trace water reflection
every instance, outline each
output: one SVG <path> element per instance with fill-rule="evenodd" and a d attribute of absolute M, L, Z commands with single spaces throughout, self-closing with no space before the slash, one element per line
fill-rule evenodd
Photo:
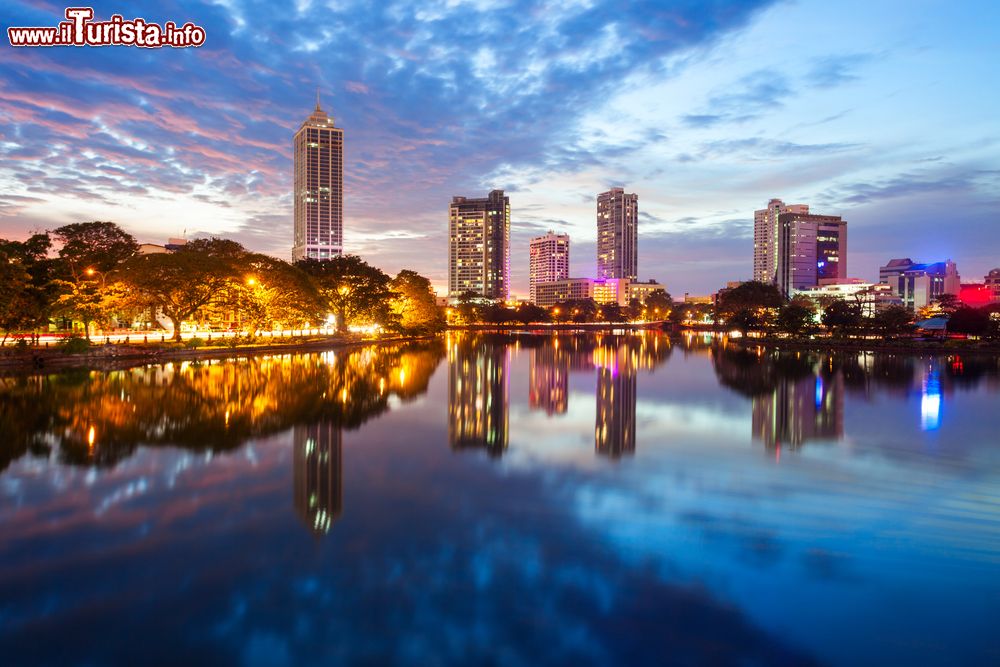
<path fill-rule="evenodd" d="M 342 515 L 343 507 L 342 428 L 335 421 L 324 421 L 313 424 L 293 427 L 293 489 L 295 509 L 306 526 L 317 535 L 329 532 L 333 522 Z"/>
<path fill-rule="evenodd" d="M 64 463 L 109 467 L 134 454 L 138 446 L 170 445 L 216 452 L 234 449 L 250 439 L 294 428 L 327 422 L 354 429 L 388 409 L 390 396 L 409 401 L 425 392 L 431 375 L 445 354 L 440 340 L 307 355 L 264 356 L 228 361 L 170 363 L 110 371 L 82 371 L 40 376 L 13 376 L 0 378 L 0 431 L 5 435 L 0 444 L 0 470 L 28 452 L 43 456 L 54 454 Z"/>
<path fill-rule="evenodd" d="M 1000 611 L 997 418 L 1000 366 L 992 359 L 769 351 L 701 335 L 674 339 L 651 333 L 614 335 L 449 335 L 442 341 L 203 364 L 161 364 L 137 369 L 0 378 L 0 450 L 5 466 L 0 478 L 0 643 L 4 664 L 146 664 L 151 650 L 171 664 L 190 664 L 193 657 L 219 664 L 656 664 L 667 659 L 680 664 L 995 664 L 989 625 Z M 823 622 L 801 623 L 811 613 Z"/>
<path fill-rule="evenodd" d="M 449 382 L 449 444 L 454 449 L 481 448 L 491 456 L 500 457 L 508 445 L 509 410 L 508 405 L 510 351 L 508 346 L 492 337 L 483 337 L 468 335 L 449 336 L 448 350 Z"/>
<path fill-rule="evenodd" d="M 483 448 L 492 457 L 500 457 L 509 445 L 510 366 L 512 354 L 524 350 L 528 355 L 528 409 L 543 411 L 550 417 L 565 415 L 569 402 L 569 379 L 571 372 L 596 374 L 595 397 L 595 453 L 612 458 L 634 453 L 636 448 L 637 375 L 640 370 L 652 370 L 668 360 L 672 348 L 668 338 L 649 332 L 636 334 L 584 336 L 545 336 L 456 333 L 448 336 L 449 392 L 449 443 L 453 449 Z"/>

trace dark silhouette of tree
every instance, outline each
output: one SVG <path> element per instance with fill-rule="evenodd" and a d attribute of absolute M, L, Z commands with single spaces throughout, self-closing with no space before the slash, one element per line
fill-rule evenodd
<path fill-rule="evenodd" d="M 966 306 L 960 306 L 953 311 L 947 322 L 947 332 L 952 333 L 963 334 L 975 336 L 983 336 L 989 333 L 991 326 L 990 315 L 985 309 L 973 308 Z"/>
<path fill-rule="evenodd" d="M 93 272 L 108 273 L 136 254 L 138 245 L 134 237 L 112 222 L 91 222 L 70 224 L 52 230 L 51 234 L 59 247 L 58 254 L 57 273 L 59 277 L 76 282 L 88 275 L 88 270 Z"/>
<path fill-rule="evenodd" d="M 780 307 L 775 326 L 781 331 L 792 335 L 799 335 L 809 332 L 814 326 L 815 310 L 811 303 L 794 300 Z"/>
<path fill-rule="evenodd" d="M 841 335 L 845 335 L 857 329 L 862 324 L 862 308 L 860 303 L 838 299 L 827 306 L 824 310 L 822 317 L 822 322 L 828 329 Z"/>

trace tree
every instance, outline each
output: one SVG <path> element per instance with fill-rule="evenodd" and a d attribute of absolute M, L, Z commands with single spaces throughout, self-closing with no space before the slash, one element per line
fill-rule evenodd
<path fill-rule="evenodd" d="M 938 312 L 949 316 L 964 306 L 957 295 L 948 293 L 944 293 L 934 297 L 932 300 Z"/>
<path fill-rule="evenodd" d="M 26 270 L 20 265 L 7 261 L 0 256 L 0 328 L 3 332 L 3 338 L 0 345 L 5 344 L 10 332 L 20 330 L 24 323 L 23 314 L 25 309 L 30 277 Z"/>
<path fill-rule="evenodd" d="M 777 317 L 776 324 L 780 331 L 793 335 L 799 335 L 807 332 L 813 327 L 815 316 L 815 311 L 811 302 L 798 300 L 794 300 L 781 307 Z"/>
<path fill-rule="evenodd" d="M 76 223 L 59 227 L 51 232 L 60 246 L 58 254 L 59 260 L 59 272 L 62 278 L 77 281 L 84 278 L 89 270 L 106 274 L 134 255 L 138 250 L 138 245 L 135 239 L 113 222 L 96 222 Z"/>
<path fill-rule="evenodd" d="M 348 325 L 364 325 L 375 324 L 386 326 L 392 322 L 390 303 L 393 296 L 389 286 L 391 278 L 379 269 L 370 265 L 356 255 L 345 255 L 326 260 L 305 259 L 295 264 L 310 276 L 329 310 L 337 315 L 337 324 L 339 333 L 346 333 Z"/>
<path fill-rule="evenodd" d="M 445 322 L 442 310 L 436 303 L 436 296 L 428 279 L 411 270 L 401 270 L 389 285 L 393 295 L 390 306 L 396 321 L 403 331 L 422 333 L 439 331 L 444 328 Z"/>
<path fill-rule="evenodd" d="M 643 305 L 646 312 L 646 318 L 656 320 L 664 319 L 669 317 L 674 307 L 673 301 L 669 293 L 661 289 L 653 292 L 647 296 Z"/>
<path fill-rule="evenodd" d="M 135 303 L 159 310 L 174 325 L 173 338 L 176 342 L 181 340 L 181 322 L 193 316 L 200 309 L 223 300 L 234 282 L 240 280 L 247 252 L 236 242 L 218 239 L 201 239 L 187 244 L 175 252 L 134 256 L 121 267 L 119 275 L 128 292 L 128 297 Z"/>
<path fill-rule="evenodd" d="M 589 299 L 570 300 L 567 304 L 569 315 L 572 322 L 581 323 L 592 322 L 596 320 L 598 308 L 593 299 Z"/>
<path fill-rule="evenodd" d="M 900 305 L 892 305 L 876 313 L 872 319 L 872 325 L 875 331 L 885 336 L 892 336 L 910 332 L 913 328 L 913 312 L 909 309 Z"/>
<path fill-rule="evenodd" d="M 974 336 L 984 336 L 990 333 L 991 325 L 990 313 L 985 309 L 963 306 L 956 309 L 951 315 L 947 323 L 947 332 L 952 333 L 964 334 Z"/>
<path fill-rule="evenodd" d="M 825 308 L 822 317 L 822 322 L 829 330 L 838 332 L 843 335 L 857 328 L 862 322 L 862 308 L 860 303 L 838 299 Z"/>
<path fill-rule="evenodd" d="M 747 281 L 733 288 L 720 291 L 716 301 L 716 316 L 728 321 L 738 317 L 741 325 L 750 328 L 765 328 L 776 315 L 779 308 L 784 304 L 785 300 L 780 290 L 774 285 L 757 281 Z"/>
<path fill-rule="evenodd" d="M 518 305 L 515 311 L 515 317 L 519 323 L 526 324 L 550 321 L 549 311 L 541 307 L 531 303 L 523 303 Z"/>
<path fill-rule="evenodd" d="M 481 295 L 471 290 L 467 290 L 459 295 L 457 305 L 457 309 L 459 317 L 462 323 L 469 324 L 481 321 L 481 314 L 483 302 L 486 301 Z"/>
<path fill-rule="evenodd" d="M 625 316 L 621 307 L 617 302 L 612 302 L 610 303 L 604 304 L 600 307 L 599 316 L 602 321 L 611 322 L 624 322 Z"/>
<path fill-rule="evenodd" d="M 60 280 L 56 282 L 61 292 L 52 306 L 53 313 L 82 321 L 86 340 L 90 341 L 90 332 L 91 324 L 97 324 L 105 329 L 114 319 L 115 313 L 123 307 L 125 293 L 119 284 L 106 285 L 95 280 L 82 280 L 75 282 Z"/>
<path fill-rule="evenodd" d="M 246 272 L 245 276 L 234 284 L 238 294 L 236 306 L 251 332 L 259 330 L 270 330 L 279 325 L 286 327 L 300 326 L 320 320 L 324 310 L 321 298 L 309 276 L 296 267 L 284 261 L 260 254 L 249 254 L 242 263 Z"/>
<path fill-rule="evenodd" d="M 52 279 L 53 261 L 47 257 L 52 242 L 47 234 L 35 234 L 23 242 L 0 239 L 0 289 L 3 293 L 0 318 L 0 328 L 6 333 L 17 330 L 32 330 L 48 324 L 49 311 L 57 295 L 58 290 Z"/>

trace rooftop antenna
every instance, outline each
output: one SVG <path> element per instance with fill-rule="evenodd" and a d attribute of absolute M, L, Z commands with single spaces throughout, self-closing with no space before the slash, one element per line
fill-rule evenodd
<path fill-rule="evenodd" d="M 320 103 L 320 89 L 318 85 L 316 88 L 316 110 L 319 111 L 321 110 Z"/>

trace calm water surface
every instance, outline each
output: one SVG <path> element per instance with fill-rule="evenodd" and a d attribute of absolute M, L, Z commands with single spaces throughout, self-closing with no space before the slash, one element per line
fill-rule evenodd
<path fill-rule="evenodd" d="M 122 370 L 0 378 L 0 665 L 295 665 L 318 664 L 536 665 L 1000 664 L 1000 362 L 972 358 L 746 352 L 710 339 L 648 335 L 462 336 L 405 345 L 205 363 L 177 363 Z"/>

